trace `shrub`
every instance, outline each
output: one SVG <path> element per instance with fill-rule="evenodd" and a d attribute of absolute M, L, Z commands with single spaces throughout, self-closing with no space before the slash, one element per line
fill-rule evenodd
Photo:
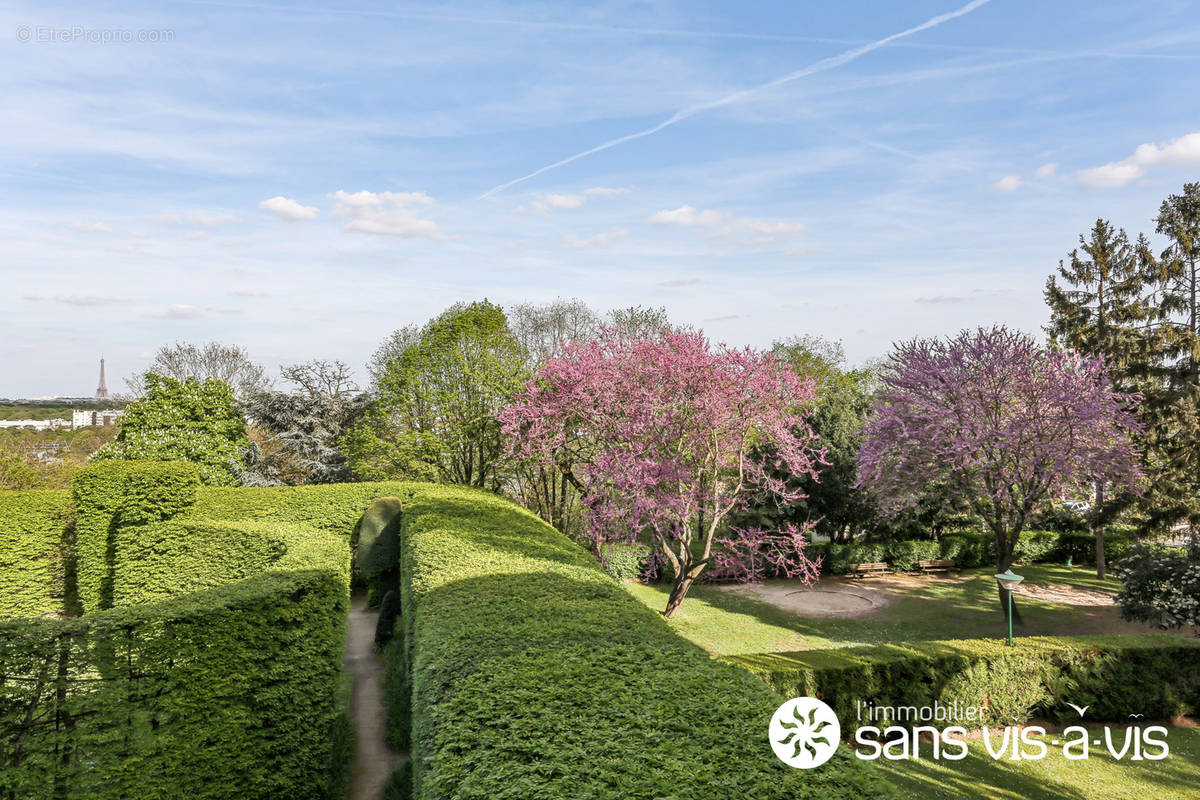
<path fill-rule="evenodd" d="M 961 569 L 968 569 L 996 563 L 995 538 L 969 533 L 958 533 L 943 537 L 939 543 L 940 557 L 954 561 L 955 565 Z"/>
<path fill-rule="evenodd" d="M 410 650 L 411 684 L 413 797 L 440 798 L 622 797 L 889 798 L 896 795 L 868 766 L 841 749 L 823 769 L 803 774 L 781 765 L 765 745 L 764 730 L 781 697 L 745 672 L 717 661 L 675 635 L 660 617 L 617 586 L 587 553 L 531 514 L 490 494 L 446 487 L 421 487 L 406 502 L 402 547 L 403 638 L 389 645 L 389 657 Z M 402 679 L 388 689 L 389 704 L 401 699 Z"/>
<path fill-rule="evenodd" d="M 1065 561 L 1069 556 L 1078 564 L 1095 564 L 1096 542 L 1095 536 L 1089 533 L 1076 534 L 1066 533 L 1059 536 L 1058 545 L 1054 553 L 1054 560 Z M 1107 564 L 1112 565 L 1123 559 L 1135 540 L 1129 533 L 1111 532 L 1105 535 L 1104 551 Z"/>
<path fill-rule="evenodd" d="M 1160 628 L 1169 629 L 1186 626 L 1200 627 L 1200 548 L 1183 549 L 1141 544 L 1133 547 L 1122 563 L 1121 575 L 1124 585 L 1117 597 L 1124 619 L 1148 622 Z"/>
<path fill-rule="evenodd" d="M 157 604 L 102 611 L 78 619 L 0 622 L 0 729 L 0 785 L 8 796 L 40 800 L 117 800 L 121 798 L 186 797 L 192 800 L 231 800 L 243 798 L 333 798 L 338 722 L 345 708 L 339 691 L 347 602 L 343 584 L 326 570 L 269 574 Z"/>
<path fill-rule="evenodd" d="M 648 545 L 636 544 L 615 543 L 602 546 L 600 564 L 604 571 L 618 582 L 641 579 L 651 567 L 652 550 Z"/>
<path fill-rule="evenodd" d="M 937 542 L 927 541 L 896 541 L 887 543 L 885 550 L 885 558 L 893 570 L 902 571 L 913 571 L 918 569 L 918 562 L 924 560 L 932 560 L 940 558 L 940 547 Z"/>
<path fill-rule="evenodd" d="M 65 573 L 62 552 L 64 533 L 70 513 L 70 497 L 68 492 L 41 490 L 16 492 L 0 491 L 0 619 L 58 613 L 64 611 Z"/>
<path fill-rule="evenodd" d="M 1066 702 L 1090 706 L 1087 719 L 1125 721 L 1135 712 L 1153 719 L 1200 712 L 1200 644 L 1176 636 L 1146 634 L 1127 636 L 1025 637 L 1013 649 L 996 640 L 954 640 L 726 657 L 727 661 L 743 666 L 785 696 L 811 695 L 821 698 L 836 710 L 846 735 L 857 726 L 859 703 L 881 706 L 931 706 L 935 700 L 944 705 L 987 706 L 992 724 L 1007 724 L 1037 715 L 1055 719 L 1076 719 Z"/>
<path fill-rule="evenodd" d="M 1014 559 L 1027 563 L 1038 563 L 1057 559 L 1060 547 L 1061 534 L 1049 531 L 1024 531 L 1015 545 L 1013 550 Z"/>
<path fill-rule="evenodd" d="M 852 542 L 847 544 L 838 544 L 832 543 L 828 545 L 826 561 L 824 563 L 824 571 L 833 574 L 844 574 L 850 571 L 852 565 L 860 563 L 873 563 L 885 561 L 887 545 L 883 543 L 863 542 Z"/>

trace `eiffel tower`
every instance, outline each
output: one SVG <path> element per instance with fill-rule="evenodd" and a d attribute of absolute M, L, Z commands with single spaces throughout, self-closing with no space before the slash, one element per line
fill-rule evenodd
<path fill-rule="evenodd" d="M 111 397 L 108 389 L 106 385 L 105 374 L 105 361 L 103 357 L 100 360 L 100 373 L 99 384 L 95 396 L 95 400 L 109 400 Z"/>

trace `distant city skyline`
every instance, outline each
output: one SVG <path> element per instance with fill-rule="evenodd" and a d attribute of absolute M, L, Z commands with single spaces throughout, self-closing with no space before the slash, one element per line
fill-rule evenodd
<path fill-rule="evenodd" d="M 240 345 L 269 369 L 312 358 L 340 358 L 359 370 L 391 330 L 428 319 L 453 302 L 487 298 L 504 305 L 577 297 L 599 310 L 633 305 L 666 306 L 673 320 L 702 327 L 714 340 L 765 347 L 775 338 L 807 334 L 842 340 L 853 363 L 886 354 L 892 341 L 998 322 L 1036 333 L 1049 317 L 1040 296 L 1045 279 L 1097 217 L 1150 234 L 1160 201 L 1200 175 L 1200 130 L 1195 87 L 1200 70 L 1198 4 L 1055 3 L 953 0 L 835 4 L 671 2 L 650 5 L 456 2 L 437 5 L 191 2 L 44 5 L 18 1 L 2 9 L 0 170 L 8 190 L 0 200 L 1 396 L 93 395 L 99 354 L 107 357 L 109 389 L 115 392 L 165 344 L 214 341 Z"/>

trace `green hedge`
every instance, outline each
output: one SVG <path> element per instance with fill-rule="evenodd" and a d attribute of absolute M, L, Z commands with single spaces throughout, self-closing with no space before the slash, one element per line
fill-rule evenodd
<path fill-rule="evenodd" d="M 1200 712 L 1200 642 L 1163 634 L 1123 636 L 1024 637 L 1011 648 L 998 640 L 960 640 L 919 642 L 840 649 L 734 656 L 724 659 L 750 670 L 783 695 L 820 697 L 837 711 L 845 736 L 856 727 L 858 702 L 883 706 L 931 706 L 934 702 L 988 707 L 991 722 L 1003 725 L 1033 717 L 1070 720 L 1079 718 L 1065 703 L 1088 706 L 1087 720 L 1127 721 L 1130 714 L 1144 714 L 1149 720 Z"/>
<path fill-rule="evenodd" d="M 64 603 L 65 577 L 62 553 L 64 532 L 71 512 L 70 494 L 64 491 L 0 491 L 0 619 L 62 613 Z"/>
<path fill-rule="evenodd" d="M 339 798 L 346 729 L 341 671 L 347 602 L 343 583 L 326 569 L 270 574 L 161 603 L 99 612 L 81 618 L 0 623 L 0 754 L 0 796 L 37 800 L 115 800 L 127 798 L 188 798 L 192 800 Z"/>
<path fill-rule="evenodd" d="M 173 519 L 137 526 L 120 526 L 112 535 L 110 567 L 111 575 L 111 606 L 118 607 L 160 600 L 181 594 L 222 585 L 271 570 L 319 568 L 333 572 L 348 588 L 350 552 L 347 539 L 299 524 L 268 521 L 218 521 L 182 516 Z"/>
<path fill-rule="evenodd" d="M 954 561 L 956 567 L 964 569 L 996 565 L 996 548 L 994 535 L 959 532 L 945 535 L 939 541 L 905 540 L 886 542 L 859 541 L 844 544 L 834 543 L 810 545 L 809 557 L 823 557 L 822 572 L 826 574 L 844 574 L 850 571 L 851 565 L 859 563 L 887 562 L 894 571 L 915 571 L 920 560 L 948 559 Z M 1090 564 L 1095 562 L 1095 538 L 1092 534 L 1062 533 L 1047 531 L 1025 531 L 1021 535 L 1014 550 L 1014 559 L 1026 563 L 1065 562 L 1069 555 L 1076 564 Z M 1105 536 L 1105 553 L 1108 563 L 1114 563 L 1124 556 L 1133 540 L 1128 534 L 1114 532 Z"/>
<path fill-rule="evenodd" d="M 75 478 L 72 491 L 76 514 L 74 553 L 77 563 L 77 586 L 79 601 L 85 612 L 113 606 L 114 555 L 118 529 L 124 526 L 135 526 L 170 519 L 195 503 L 199 479 L 195 466 L 184 462 L 110 461 L 96 464 L 80 471 Z"/>
<path fill-rule="evenodd" d="M 389 649 L 389 671 L 388 700 L 395 724 L 411 719 L 413 797 L 493 800 L 543 798 L 891 798 L 896 796 L 867 763 L 857 761 L 843 748 L 821 769 L 802 773 L 777 761 L 766 742 L 767 721 L 783 698 L 744 671 L 717 661 L 676 635 L 656 613 L 635 600 L 603 573 L 593 557 L 531 514 L 492 495 L 453 487 L 417 487 L 405 501 L 402 547 L 402 621 Z M 405 786 L 392 785 L 393 796 L 404 796 Z"/>
<path fill-rule="evenodd" d="M 403 496 L 410 491 L 410 484 L 399 482 L 369 482 L 363 483 L 318 485 L 294 487 L 250 487 L 240 488 L 200 487 L 192 513 L 196 516 L 215 520 L 271 520 L 300 523 L 348 537 L 354 535 L 365 510 L 375 501 L 386 496 Z"/>

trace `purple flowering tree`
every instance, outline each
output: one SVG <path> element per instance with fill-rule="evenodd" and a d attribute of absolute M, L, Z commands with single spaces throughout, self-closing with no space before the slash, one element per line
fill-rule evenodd
<path fill-rule="evenodd" d="M 1131 487 L 1140 475 L 1129 435 L 1140 428 L 1133 413 L 1138 397 L 1113 391 L 1102 358 L 1044 349 L 1028 335 L 999 327 L 963 332 L 951 340 L 919 339 L 897 345 L 889 360 L 875 412 L 866 425 L 864 442 L 859 455 L 859 483 L 870 487 L 890 509 L 912 506 L 930 481 L 944 481 L 978 513 L 996 538 L 998 571 L 1011 567 L 1014 547 L 1040 501 L 1101 483 L 1118 488 Z"/>
<path fill-rule="evenodd" d="M 526 388 L 500 416 L 513 456 L 555 467 L 581 492 L 588 509 L 586 534 L 597 553 L 605 541 L 634 541 L 646 534 L 670 566 L 675 579 L 664 615 L 676 615 L 691 585 L 710 567 L 728 577 L 755 581 L 767 568 L 811 582 L 819 566 L 804 556 L 805 529 L 790 526 L 777 530 L 731 528 L 726 521 L 733 510 L 745 508 L 752 496 L 788 504 L 802 496 L 777 475 L 816 475 L 824 453 L 816 449 L 807 418 L 815 387 L 770 354 L 712 346 L 700 332 L 678 331 L 637 339 L 606 328 L 591 340 L 574 342 L 542 366 Z"/>

